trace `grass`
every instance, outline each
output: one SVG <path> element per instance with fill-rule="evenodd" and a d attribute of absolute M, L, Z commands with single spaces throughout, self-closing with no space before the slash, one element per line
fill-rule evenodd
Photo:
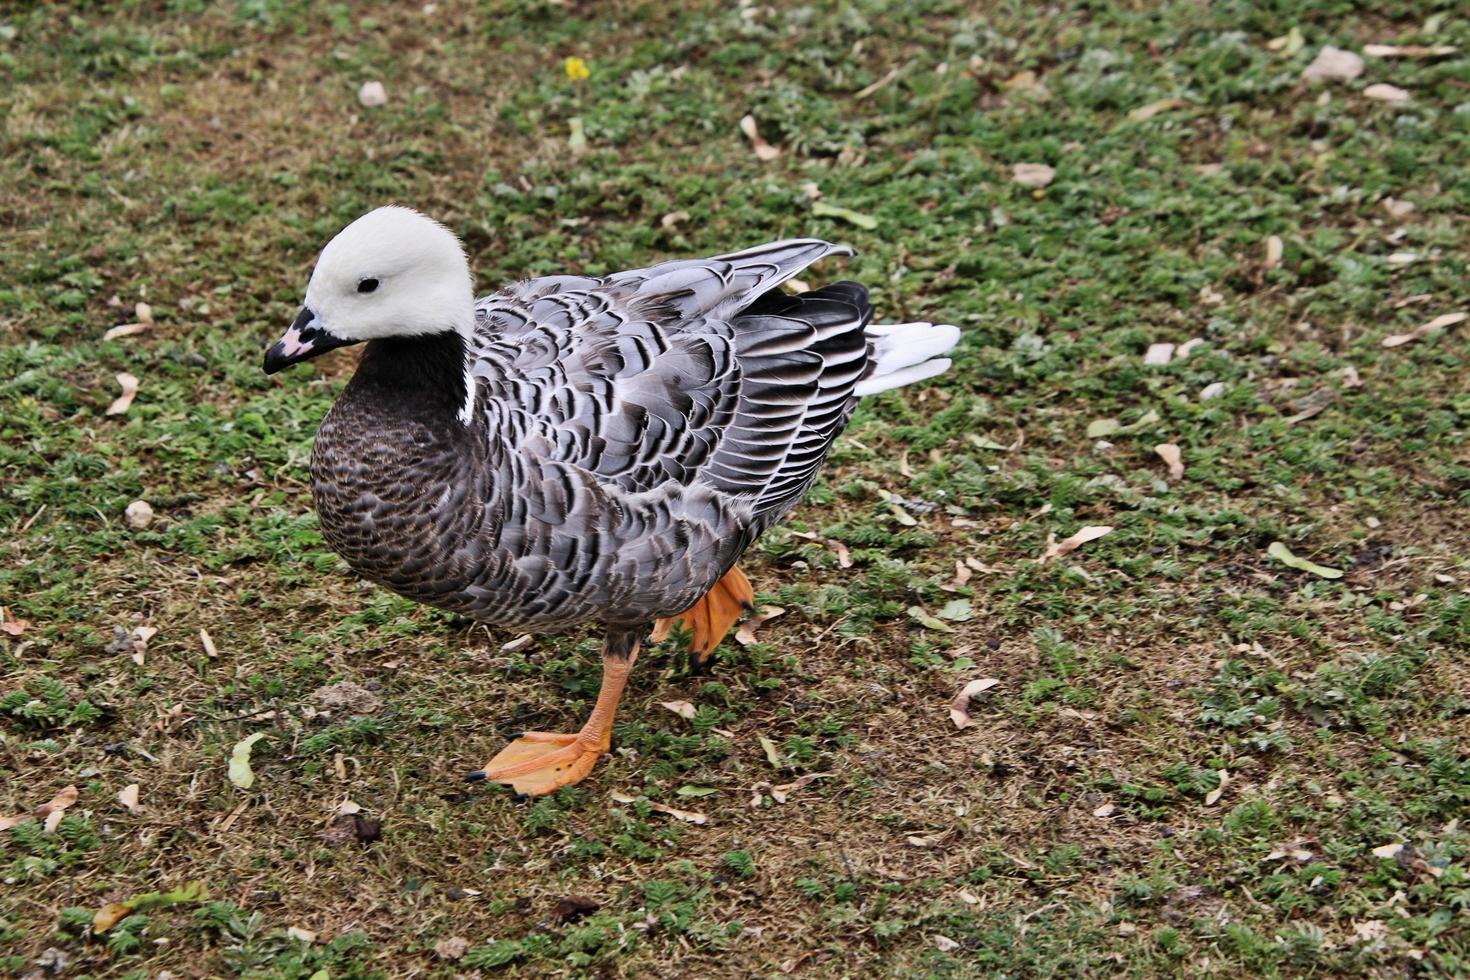
<path fill-rule="evenodd" d="M 0 173 L 0 601 L 29 627 L 0 637 L 0 815 L 29 812 L 71 783 L 80 796 L 51 834 L 32 820 L 0 836 L 0 973 L 64 962 L 74 976 L 242 975 L 322 978 L 423 975 L 1470 976 L 1470 701 L 1466 325 L 1391 349 L 1382 340 L 1464 306 L 1470 201 L 1470 25 L 1450 2 L 982 5 L 936 2 L 765 5 L 511 2 L 317 6 L 285 0 L 9 6 L 0 16 L 4 160 Z M 849 240 L 862 255 L 809 276 L 867 281 L 885 318 L 948 319 L 966 333 L 954 370 L 931 385 L 865 403 L 817 491 L 747 562 L 762 601 L 788 610 L 697 677 L 670 651 L 644 656 L 619 719 L 614 753 L 583 785 L 533 803 L 458 781 L 520 729 L 579 725 L 596 691 L 595 636 L 556 636 L 505 652 L 510 637 L 353 583 L 318 535 L 304 470 L 313 430 L 353 362 L 345 351 L 274 380 L 260 374 L 260 351 L 290 322 L 318 248 L 367 207 L 408 202 L 445 220 L 467 241 L 482 288 L 531 273 L 600 273 L 797 234 Z M 1298 81 L 1321 45 L 1456 45 L 1451 56 L 1368 60 L 1352 82 Z M 364 713 L 319 710 L 312 694 L 346 680 L 377 696 Z M 947 718 L 953 692 L 975 677 L 998 678 L 961 732 Z M 231 745 L 256 731 L 253 789 L 226 780 Z M 1115 530 L 1060 559 L 1041 562 L 1047 543 L 1090 524 Z M 1265 556 L 1273 541 L 1344 575 L 1322 579 Z M 749 112 L 782 156 L 760 163 L 736 125 Z M 152 304 L 150 331 L 104 342 L 139 300 Z M 142 379 L 130 411 L 106 417 L 120 371 Z M 151 895 L 101 935 L 90 924 L 103 905 Z M 871 230 L 812 211 L 811 184 L 824 202 L 871 217 Z M 1044 190 L 1010 181 L 1016 162 L 1056 168 Z M 1149 367 L 1146 348 L 1194 339 L 1190 356 Z M 1409 90 L 1402 107 L 1363 96 L 1374 81 Z M 1154 446 L 1179 445 L 1185 473 L 1171 480 Z M 356 89 L 382 79 L 388 105 L 359 107 Z M 144 530 L 123 520 L 135 498 L 158 515 Z M 653 803 L 708 815 L 703 826 L 674 820 Z M 579 85 L 562 68 L 572 54 L 591 66 Z M 698 707 L 689 721 L 658 705 L 678 698 Z M 141 787 L 137 814 L 115 800 L 130 783 Z M 131 630 L 158 629 L 136 663 Z M 568 147 L 571 118 L 583 120 L 585 152 Z"/>

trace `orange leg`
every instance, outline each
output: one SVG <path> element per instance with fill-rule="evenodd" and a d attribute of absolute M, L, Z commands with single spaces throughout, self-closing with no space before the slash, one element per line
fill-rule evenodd
<path fill-rule="evenodd" d="M 718 583 L 694 606 L 679 615 L 657 620 L 651 638 L 656 642 L 663 642 L 671 633 L 676 625 L 692 632 L 691 651 L 695 667 L 704 667 L 721 641 L 743 612 L 754 609 L 754 593 L 747 577 L 738 567 L 732 567 Z"/>
<path fill-rule="evenodd" d="M 638 653 L 636 641 L 619 632 L 610 632 L 603 654 L 603 680 L 592 716 L 578 733 L 526 732 L 500 751 L 483 769 L 467 776 L 471 781 L 486 779 L 511 785 L 518 793 L 533 796 L 546 794 L 578 782 L 588 775 L 599 758 L 610 749 L 613 720 Z"/>

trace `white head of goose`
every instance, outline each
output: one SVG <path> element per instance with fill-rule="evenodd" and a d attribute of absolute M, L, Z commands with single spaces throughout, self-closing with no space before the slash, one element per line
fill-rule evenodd
<path fill-rule="evenodd" d="M 583 779 L 610 745 L 613 718 L 641 642 L 686 630 L 696 666 L 704 665 L 755 594 L 736 562 L 757 537 L 784 516 L 809 488 L 860 398 L 944 372 L 960 332 L 948 324 L 874 325 L 866 288 L 844 281 L 793 296 L 778 287 L 815 261 L 851 250 L 813 239 L 782 241 L 706 259 L 674 261 L 600 278 L 565 275 L 526 280 L 475 301 L 463 248 L 445 227 L 407 208 L 376 209 L 345 228 L 323 251 L 307 288 L 305 309 L 264 359 L 267 374 L 339 346 L 366 342 L 356 373 L 321 424 L 311 459 L 313 493 L 325 538 L 356 572 L 405 596 L 504 627 L 547 632 L 590 623 L 604 628 L 603 684 L 590 720 L 576 733 L 526 732 L 469 777 L 507 783 L 523 794 L 543 794 Z"/>

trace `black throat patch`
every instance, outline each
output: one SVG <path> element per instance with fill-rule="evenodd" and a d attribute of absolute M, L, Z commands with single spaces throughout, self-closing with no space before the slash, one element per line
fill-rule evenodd
<path fill-rule="evenodd" d="M 466 348 L 464 339 L 457 331 L 416 337 L 398 337 L 375 339 L 366 344 L 357 370 L 349 386 L 349 391 L 360 397 L 392 400 L 402 407 L 427 413 L 457 416 L 463 411 L 466 398 L 465 378 Z"/>

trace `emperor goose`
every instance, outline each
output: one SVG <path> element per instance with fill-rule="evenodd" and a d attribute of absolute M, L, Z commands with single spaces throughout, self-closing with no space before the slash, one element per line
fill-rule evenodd
<path fill-rule="evenodd" d="M 382 207 L 352 222 L 325 246 L 309 280 L 303 310 L 263 360 L 267 374 L 344 345 L 365 343 L 356 372 L 319 427 L 311 460 L 312 490 L 325 540 L 359 575 L 412 599 L 515 630 L 556 631 L 591 622 L 605 630 L 602 687 L 589 722 L 576 734 L 525 732 L 471 777 L 508 783 L 523 794 L 543 794 L 581 780 L 610 745 L 612 721 L 643 637 L 663 638 L 678 624 L 692 632 L 691 650 L 701 666 L 754 596 L 736 562 L 809 488 L 861 397 L 932 377 L 945 370 L 960 332 L 948 324 L 874 325 L 865 287 L 844 281 L 793 296 L 778 287 L 816 260 L 851 250 L 811 238 L 781 241 L 711 258 L 669 262 L 599 278 L 566 274 L 526 280 L 476 301 L 464 248 L 446 227 L 407 207 Z"/>

